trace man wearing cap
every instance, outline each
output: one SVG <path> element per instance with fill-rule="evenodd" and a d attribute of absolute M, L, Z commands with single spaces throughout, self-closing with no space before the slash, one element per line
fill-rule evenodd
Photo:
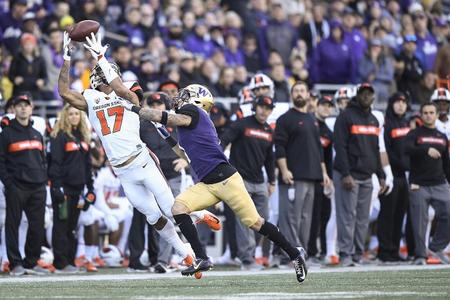
<path fill-rule="evenodd" d="M 231 142 L 230 158 L 230 162 L 238 171 L 243 177 L 245 186 L 257 208 L 258 213 L 265 219 L 269 218 L 268 203 L 268 197 L 274 192 L 275 186 L 275 170 L 273 148 L 273 130 L 266 121 L 274 108 L 273 99 L 267 96 L 261 96 L 256 98 L 253 110 L 254 114 L 239 120 L 232 124 L 229 129 L 225 132 L 221 138 L 222 145 L 225 149 Z M 261 269 L 262 267 L 255 264 L 254 258 L 256 245 L 261 239 L 261 235 L 257 235 L 255 241 L 255 236 L 251 230 L 240 221 L 236 219 L 236 234 L 238 249 L 238 256 L 242 263 L 242 269 L 246 270 L 255 269 Z M 268 179 L 266 184 L 262 170 L 263 165 L 266 171 Z"/>
<path fill-rule="evenodd" d="M 28 1 L 26 0 L 16 0 L 10 2 L 12 6 L 10 11 L 0 16 L 0 43 L 4 44 L 10 53 L 17 54 L 19 49 L 19 39 L 22 32 L 22 19 L 26 13 L 27 9 Z"/>
<path fill-rule="evenodd" d="M 432 239 L 428 246 L 431 254 L 443 264 L 450 264 L 450 260 L 444 252 L 445 247 L 449 244 L 450 238 L 450 187 L 448 183 L 450 180 L 450 169 L 448 143 L 447 136 L 436 129 L 435 123 L 438 117 L 437 109 L 435 103 L 427 103 L 422 105 L 420 110 L 423 126 L 417 128 L 410 131 L 406 138 L 405 151 L 411 161 L 409 181 L 410 213 L 415 245 L 415 259 L 414 264 L 419 265 L 425 265 L 428 255 L 426 241 L 426 230 L 428 222 L 428 210 L 430 205 L 435 209 L 435 231 Z"/>
<path fill-rule="evenodd" d="M 380 129 L 378 121 L 371 111 L 371 106 L 374 100 L 374 88 L 365 82 L 357 88 L 357 94 L 350 102 L 347 108 L 338 116 L 334 129 L 334 138 L 336 155 L 334 165 L 333 179 L 335 188 L 336 213 L 340 262 L 342 266 L 352 266 L 360 261 L 364 250 L 364 244 L 369 222 L 369 214 L 372 192 L 372 174 L 377 174 L 380 184 L 382 194 L 385 190 L 385 175 L 382 168 L 379 150 L 378 137 Z"/>
<path fill-rule="evenodd" d="M 140 136 L 142 140 L 147 146 L 158 157 L 161 169 L 175 197 L 180 193 L 181 181 L 181 171 L 185 169 L 188 165 L 187 161 L 179 157 L 171 148 L 177 144 L 176 139 L 176 132 L 172 128 L 166 127 L 171 136 L 163 140 L 161 137 L 157 127 L 152 122 L 145 120 L 141 120 L 140 125 Z M 148 269 L 140 263 L 140 257 L 144 248 L 144 232 L 146 221 L 145 215 L 134 209 L 132 222 L 129 239 L 130 257 L 129 271 L 144 271 Z M 165 273 L 169 272 L 169 264 L 173 249 L 170 244 L 163 239 L 159 239 L 159 248 L 158 250 L 157 235 L 153 227 L 149 225 L 148 229 L 149 259 L 156 273 Z M 158 92 L 148 95 L 144 101 L 143 106 L 164 111 L 170 109 L 170 99 L 168 95 L 162 92 Z"/>
<path fill-rule="evenodd" d="M 290 242 L 304 247 L 308 245 L 313 207 L 315 182 L 323 182 L 324 186 L 329 186 L 330 182 L 324 162 L 323 151 L 320 140 L 319 130 L 317 122 L 307 110 L 308 106 L 309 90 L 306 83 L 300 81 L 295 83 L 291 89 L 291 95 L 294 106 L 277 119 L 274 140 L 277 162 L 280 171 L 279 182 L 279 222 L 280 230 L 286 233 L 286 237 Z M 288 262 L 284 257 L 280 263 Z"/>
<path fill-rule="evenodd" d="M 23 95 L 12 99 L 16 116 L 0 134 L 0 179 L 5 186 L 6 210 L 5 230 L 8 259 L 10 263 L 11 275 L 19 276 L 25 274 L 44 274 L 49 272 L 36 264 L 40 257 L 41 247 L 44 237 L 44 223 L 46 192 L 45 186 L 47 179 L 44 147 L 42 135 L 32 127 L 31 116 L 33 107 L 30 96 Z M 29 223 L 25 248 L 26 257 L 22 259 L 18 244 L 18 231 L 23 211 L 26 215 Z"/>
<path fill-rule="evenodd" d="M 317 253 L 318 255 L 317 242 L 317 237 L 320 237 L 321 252 L 321 256 L 325 256 L 327 252 L 326 237 L 325 233 L 327 224 L 331 211 L 331 199 L 332 189 L 327 188 L 325 192 L 324 186 L 320 182 L 316 182 L 315 185 L 313 211 L 310 236 L 308 248 L 308 255 L 314 263 Z M 331 115 L 334 104 L 333 98 L 329 96 L 324 96 L 319 98 L 317 107 L 314 113 L 319 126 L 320 140 L 324 155 L 324 162 L 327 170 L 327 174 L 332 174 L 333 144 L 333 133 L 324 121 Z"/>
<path fill-rule="evenodd" d="M 409 170 L 409 161 L 405 153 L 405 146 L 406 136 L 410 130 L 408 118 L 405 117 L 409 103 L 408 96 L 401 92 L 396 92 L 390 97 L 386 113 L 384 128 L 384 137 L 385 145 L 394 178 L 394 184 L 391 194 L 380 197 L 380 212 L 378 216 L 378 221 L 377 234 L 379 243 L 378 254 L 378 259 L 383 262 L 395 262 L 400 261 L 399 251 L 401 235 L 404 217 L 408 207 L 408 185 L 405 171 Z"/>
<path fill-rule="evenodd" d="M 438 113 L 439 115 L 436 121 L 436 128 L 447 136 L 447 139 L 450 139 L 450 120 L 448 116 L 449 112 L 450 104 L 450 93 L 447 89 L 443 88 L 437 88 L 433 93 L 431 97 L 430 101 L 436 104 L 438 109 Z M 449 146 L 450 148 L 450 143 Z"/>
<path fill-rule="evenodd" d="M 403 48 L 399 55 L 396 58 L 396 62 L 395 67 L 397 75 L 397 84 L 398 90 L 409 94 L 411 98 L 411 102 L 414 104 L 422 103 L 424 100 L 418 98 L 421 78 L 424 74 L 424 68 L 422 62 L 416 54 L 417 44 L 417 37 L 414 35 L 405 35 L 402 49 Z"/>

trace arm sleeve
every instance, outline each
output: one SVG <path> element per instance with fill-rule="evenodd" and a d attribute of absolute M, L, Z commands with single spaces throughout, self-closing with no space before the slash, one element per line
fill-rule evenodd
<path fill-rule="evenodd" d="M 410 156 L 410 160 L 412 156 L 423 156 L 427 155 L 428 149 L 427 147 L 421 147 L 416 145 L 415 141 L 417 136 L 416 129 L 409 132 L 406 138 L 405 147 L 405 153 Z"/>
<path fill-rule="evenodd" d="M 273 143 L 267 150 L 265 162 L 264 164 L 265 168 L 268 178 L 269 183 L 275 182 L 275 156 L 273 150 Z"/>
<path fill-rule="evenodd" d="M 335 167 L 342 175 L 344 177 L 350 174 L 350 167 L 348 159 L 348 144 L 350 137 L 347 121 L 344 114 L 340 114 L 337 118 L 334 129 L 334 145 L 336 153 L 335 162 Z"/>
<path fill-rule="evenodd" d="M 393 149 L 393 141 L 391 136 L 390 136 L 392 128 L 391 127 L 388 123 L 385 123 L 384 130 L 384 134 L 383 134 L 385 145 L 386 151 L 388 155 L 390 163 L 392 167 L 398 167 L 398 168 L 402 167 L 402 161 L 400 157 L 398 155 Z"/>
<path fill-rule="evenodd" d="M 178 114 L 182 114 L 190 116 L 192 119 L 190 125 L 184 128 L 193 129 L 197 126 L 197 125 L 199 121 L 199 114 L 200 114 L 198 110 L 199 108 L 194 105 L 190 104 L 189 104 L 182 107 L 178 110 L 175 112 Z"/>
<path fill-rule="evenodd" d="M 288 142 L 289 137 L 289 133 L 284 123 L 284 118 L 279 118 L 276 123 L 276 126 L 274 135 L 275 153 L 276 159 L 285 158 L 286 156 L 286 149 Z"/>
<path fill-rule="evenodd" d="M 50 143 L 50 149 L 51 161 L 50 165 L 48 169 L 48 173 L 49 177 L 52 182 L 52 186 L 57 187 L 62 187 L 63 168 L 64 158 L 65 150 L 64 152 L 65 140 L 63 133 L 59 133 L 55 138 L 51 138 Z"/>
<path fill-rule="evenodd" d="M 40 69 L 39 78 L 45 80 L 43 81 L 47 81 L 48 78 L 47 73 L 46 65 L 44 60 L 41 56 L 40 63 Z"/>
<path fill-rule="evenodd" d="M 0 179 L 4 185 L 5 186 L 6 186 L 10 183 L 12 179 L 12 175 L 10 174 L 6 168 L 6 159 L 8 144 L 8 140 L 7 135 L 4 131 L 0 133 Z"/>
<path fill-rule="evenodd" d="M 241 135 L 242 129 L 242 121 L 239 120 L 231 124 L 231 125 L 224 133 L 221 137 L 221 144 L 224 149 L 231 143 L 232 143 Z"/>

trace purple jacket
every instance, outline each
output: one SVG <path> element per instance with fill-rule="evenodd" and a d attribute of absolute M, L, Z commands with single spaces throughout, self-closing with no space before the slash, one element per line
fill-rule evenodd
<path fill-rule="evenodd" d="M 346 44 L 351 45 L 352 52 L 355 57 L 356 62 L 359 62 L 364 56 L 365 52 L 367 48 L 367 43 L 364 36 L 363 35 L 358 29 L 354 29 L 350 32 L 345 32 L 344 35 L 344 39 Z"/>
<path fill-rule="evenodd" d="M 434 64 L 436 57 L 438 49 L 438 47 L 436 39 L 432 34 L 428 32 L 425 37 L 426 38 L 421 38 L 421 37 L 417 35 L 417 51 L 420 57 L 424 58 L 423 64 L 424 62 L 424 67 L 425 71 L 428 71 L 433 70 Z"/>
<path fill-rule="evenodd" d="M 224 54 L 226 62 L 229 66 L 233 67 L 243 65 L 245 65 L 245 59 L 242 50 L 238 49 L 235 53 L 230 50 L 229 48 L 225 48 L 224 50 Z"/>
<path fill-rule="evenodd" d="M 184 47 L 186 50 L 195 54 L 198 54 L 206 58 L 209 58 L 214 52 L 214 45 L 212 41 L 202 38 L 195 34 L 190 34 L 190 35 L 186 37 Z"/>
<path fill-rule="evenodd" d="M 134 46 L 144 46 L 146 41 L 145 40 L 145 36 L 140 27 L 134 27 L 127 23 L 125 23 L 120 26 L 119 30 L 126 34 L 128 37 L 128 43 Z"/>
<path fill-rule="evenodd" d="M 22 20 L 17 20 L 13 18 L 11 12 L 0 15 L 0 32 L 1 30 L 0 39 L 0 43 L 3 43 L 6 47 L 11 53 L 17 53 L 19 44 L 18 41 L 22 33 Z"/>
<path fill-rule="evenodd" d="M 319 83 L 334 83 L 339 84 L 354 83 L 356 78 L 356 64 L 354 55 L 351 46 L 344 41 L 340 43 L 338 43 L 330 37 L 319 43 L 314 54 L 313 62 L 311 68 L 312 73 L 311 76 L 313 81 Z"/>

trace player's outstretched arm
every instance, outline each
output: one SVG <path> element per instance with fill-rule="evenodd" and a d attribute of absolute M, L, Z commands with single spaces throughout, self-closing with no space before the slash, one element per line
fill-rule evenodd
<path fill-rule="evenodd" d="M 192 117 L 187 115 L 181 114 L 175 114 L 164 111 L 153 109 L 147 107 L 143 108 L 136 106 L 131 103 L 127 101 L 122 101 L 122 106 L 128 110 L 132 111 L 136 113 L 143 119 L 150 121 L 156 122 L 173 127 L 176 126 L 186 127 L 190 126 L 192 121 Z"/>
<path fill-rule="evenodd" d="M 60 71 L 58 82 L 58 91 L 60 96 L 68 103 L 74 107 L 80 110 L 87 111 L 87 103 L 83 95 L 77 91 L 71 90 L 69 85 L 70 79 L 69 81 L 70 59 L 70 44 L 71 40 L 67 32 L 64 32 L 63 48 L 64 54 L 63 52 L 64 63 Z"/>
<path fill-rule="evenodd" d="M 139 107 L 139 100 L 136 94 L 124 85 L 119 75 L 113 69 L 110 64 L 105 57 L 105 53 L 109 45 L 101 46 L 101 38 L 100 34 L 96 37 L 94 33 L 91 33 L 91 37 L 86 37 L 86 44 L 82 44 L 91 54 L 97 61 L 105 76 L 108 83 L 114 91 L 118 96 L 131 102 L 135 105 Z"/>

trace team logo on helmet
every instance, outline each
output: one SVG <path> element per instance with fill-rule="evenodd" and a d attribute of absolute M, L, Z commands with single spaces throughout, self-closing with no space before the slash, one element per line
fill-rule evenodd
<path fill-rule="evenodd" d="M 98 64 L 96 65 L 95 65 L 91 72 L 89 79 L 90 79 L 90 85 L 92 89 L 95 89 L 102 84 L 108 85 L 108 83 L 104 74 L 100 66 Z M 113 70 L 117 73 L 120 78 L 121 75 L 120 69 L 119 67 L 116 63 L 112 62 L 110 64 Z"/>

